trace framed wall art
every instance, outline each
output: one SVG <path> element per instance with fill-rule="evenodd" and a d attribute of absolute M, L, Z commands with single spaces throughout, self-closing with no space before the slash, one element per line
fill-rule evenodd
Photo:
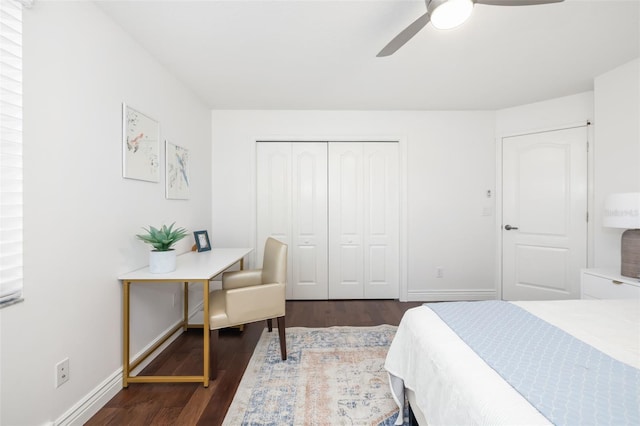
<path fill-rule="evenodd" d="M 123 103 L 123 178 L 135 179 L 152 182 L 159 182 L 159 124 L 153 119 Z"/>
<path fill-rule="evenodd" d="M 166 141 L 165 141 L 166 175 L 166 199 L 189 199 L 189 187 L 190 183 L 189 176 L 189 155 L 187 149 Z"/>

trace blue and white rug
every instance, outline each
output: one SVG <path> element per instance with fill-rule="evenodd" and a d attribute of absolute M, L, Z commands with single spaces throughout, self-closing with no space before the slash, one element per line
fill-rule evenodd
<path fill-rule="evenodd" d="M 397 409 L 390 391 L 384 363 L 388 349 L 398 327 L 387 325 L 370 327 L 286 328 L 288 358 L 285 362 L 281 360 L 277 329 L 270 333 L 264 331 L 258 343 L 223 423 L 228 426 L 255 425 L 393 425 L 397 414 Z"/>

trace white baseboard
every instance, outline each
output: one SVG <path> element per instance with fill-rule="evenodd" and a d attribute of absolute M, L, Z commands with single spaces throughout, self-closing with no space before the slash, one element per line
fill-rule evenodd
<path fill-rule="evenodd" d="M 462 290 L 458 291 L 456 290 L 431 290 L 409 291 L 407 295 L 407 301 L 418 302 L 422 301 L 426 302 L 445 301 L 465 301 L 488 300 L 493 300 L 497 299 L 497 291 L 492 289 L 490 290 Z"/>
<path fill-rule="evenodd" d="M 122 388 L 122 369 L 113 373 L 97 387 L 58 419 L 52 424 L 55 426 L 62 425 L 66 426 L 69 425 L 80 426 L 85 423 L 112 399 Z"/>
<path fill-rule="evenodd" d="M 65 413 L 51 424 L 55 426 L 81 426 L 97 413 L 102 408 L 119 392 L 123 389 L 122 384 L 122 379 L 123 369 L 121 368 L 111 374 L 99 385 L 72 407 Z M 183 330 L 179 329 L 152 354 L 133 370 L 131 374 L 136 374 L 152 362 L 159 354 L 182 334 Z M 155 344 L 167 333 L 179 323 L 178 321 L 163 332 L 137 354 L 134 356 L 134 360 Z M 194 307 L 189 316 L 191 321 L 202 310 L 202 301 Z"/>

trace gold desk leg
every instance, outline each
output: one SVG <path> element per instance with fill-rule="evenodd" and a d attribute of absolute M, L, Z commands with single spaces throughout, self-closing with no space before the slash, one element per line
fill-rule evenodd
<path fill-rule="evenodd" d="M 123 387 L 128 388 L 128 380 L 130 372 L 129 369 L 129 336 L 130 306 L 130 281 L 124 281 L 123 284 Z"/>
<path fill-rule="evenodd" d="M 188 289 L 188 282 L 184 282 L 183 295 L 183 303 L 184 319 L 183 330 L 187 332 L 188 326 L 188 298 L 189 294 Z"/>
<path fill-rule="evenodd" d="M 244 257 L 240 259 L 240 270 L 244 270 Z"/>
<path fill-rule="evenodd" d="M 210 323 L 209 310 L 209 279 L 203 281 L 203 325 L 204 349 L 203 353 L 204 365 L 203 367 L 204 373 L 203 381 L 204 387 L 208 387 L 210 378 L 210 332 L 209 327 Z"/>

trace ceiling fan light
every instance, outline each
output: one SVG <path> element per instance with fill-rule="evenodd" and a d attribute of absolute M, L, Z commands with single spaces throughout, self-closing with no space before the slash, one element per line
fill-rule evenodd
<path fill-rule="evenodd" d="M 438 5 L 430 14 L 430 20 L 435 28 L 443 30 L 455 28 L 465 22 L 471 15 L 473 8 L 473 4 L 472 0 L 448 0 Z"/>

